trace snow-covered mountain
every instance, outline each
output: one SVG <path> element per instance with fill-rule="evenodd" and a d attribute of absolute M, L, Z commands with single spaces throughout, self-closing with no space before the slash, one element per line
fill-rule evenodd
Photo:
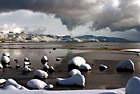
<path fill-rule="evenodd" d="M 99 37 L 91 35 L 86 35 L 74 37 L 68 36 L 70 35 L 62 36 L 51 35 L 35 34 L 30 34 L 22 32 L 23 33 L 10 33 L 6 34 L 2 33 L 0 35 L 0 42 L 132 42 L 132 41 L 121 38 L 107 37 L 99 36 Z"/>

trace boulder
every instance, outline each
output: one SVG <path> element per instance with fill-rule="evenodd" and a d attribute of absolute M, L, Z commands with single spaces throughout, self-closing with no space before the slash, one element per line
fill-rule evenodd
<path fill-rule="evenodd" d="M 73 85 L 80 86 L 84 87 L 85 85 L 85 77 L 84 76 L 80 74 L 77 74 L 69 78 L 64 79 L 62 78 L 56 78 L 56 82 L 61 85 Z"/>
<path fill-rule="evenodd" d="M 73 69 L 79 69 L 80 65 L 82 64 L 86 64 L 86 61 L 83 57 L 77 56 L 68 61 L 68 69 L 69 71 Z"/>
<path fill-rule="evenodd" d="M 121 62 L 117 65 L 117 71 L 120 72 L 133 72 L 135 69 L 134 64 L 130 59 L 126 59 L 128 60 L 125 60 Z"/>
<path fill-rule="evenodd" d="M 107 69 L 108 67 L 106 65 L 102 64 L 99 65 L 99 70 L 102 71 L 108 70 Z"/>
<path fill-rule="evenodd" d="M 81 71 L 87 71 L 91 70 L 91 66 L 88 64 L 81 64 L 79 68 Z"/>
<path fill-rule="evenodd" d="M 48 63 L 48 57 L 46 56 L 42 56 L 41 61 L 41 62 L 43 65 Z"/>
<path fill-rule="evenodd" d="M 37 70 L 35 71 L 34 72 L 34 77 L 40 78 L 45 79 L 43 78 L 48 78 L 48 73 L 42 70 Z"/>
<path fill-rule="evenodd" d="M 44 89 L 47 85 L 45 82 L 38 79 L 31 79 L 33 80 L 29 80 L 27 83 L 28 87 L 35 89 Z"/>
<path fill-rule="evenodd" d="M 128 82 L 126 86 L 126 94 L 140 94 L 140 78 L 138 77 L 135 77 L 131 78 Z"/>
<path fill-rule="evenodd" d="M 72 69 L 69 73 L 70 76 L 73 76 L 77 74 L 81 74 L 81 72 L 77 69 Z"/>

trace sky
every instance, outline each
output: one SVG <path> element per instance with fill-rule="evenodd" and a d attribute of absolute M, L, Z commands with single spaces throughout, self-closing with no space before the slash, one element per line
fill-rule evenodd
<path fill-rule="evenodd" d="M 73 36 L 86 35 L 105 36 L 114 37 L 118 37 L 127 39 L 132 40 L 136 40 L 140 41 L 140 37 L 139 39 L 140 33 L 140 1 L 138 0 L 0 0 L 0 31 L 6 33 L 10 31 L 16 32 L 17 33 L 21 32 L 25 32 L 37 34 L 43 34 L 64 35 L 69 35 Z"/>

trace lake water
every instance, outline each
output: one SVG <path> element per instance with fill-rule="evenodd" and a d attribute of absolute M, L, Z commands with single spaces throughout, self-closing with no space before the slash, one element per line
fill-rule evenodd
<path fill-rule="evenodd" d="M 73 43 L 70 42 L 66 43 L 1 43 L 0 46 L 0 51 L 1 55 L 4 52 L 9 52 L 11 55 L 11 64 L 12 68 L 8 68 L 2 69 L 0 71 L 0 77 L 3 78 L 7 78 L 5 79 L 11 78 L 15 79 L 18 83 L 27 87 L 27 83 L 29 80 L 34 78 L 33 76 L 33 72 L 34 70 L 38 69 L 42 69 L 41 58 L 43 55 L 47 55 L 49 59 L 49 61 L 48 65 L 53 66 L 54 66 L 55 70 L 55 72 L 51 74 L 49 74 L 49 78 L 44 80 L 46 83 L 50 83 L 54 85 L 56 87 L 53 89 L 66 89 L 64 90 L 71 89 L 111 89 L 125 87 L 125 86 L 127 82 L 131 77 L 136 76 L 140 77 L 140 56 L 137 56 L 136 53 L 124 52 L 120 51 L 120 49 L 135 48 L 140 48 L 140 43 Z M 55 79 L 58 77 L 67 78 L 69 77 L 67 63 L 70 59 L 75 56 L 81 56 L 85 58 L 87 62 L 91 65 L 92 69 L 91 71 L 87 72 L 82 72 L 86 79 L 86 85 L 84 88 L 71 86 L 61 86 L 56 84 Z M 134 62 L 135 66 L 135 70 L 133 73 L 121 72 L 121 73 L 116 71 L 116 67 L 119 62 L 126 59 L 130 59 Z M 23 63 L 24 57 L 28 57 L 30 60 L 31 64 L 32 72 L 24 74 L 22 72 Z M 110 68 L 104 72 L 100 72 L 99 67 L 100 64 L 104 64 L 108 66 Z M 14 58 L 18 60 L 21 67 L 19 70 L 15 68 L 16 64 L 14 60 Z M 56 58 L 61 58 L 61 60 L 56 62 Z M 53 48 L 57 48 L 54 51 Z"/>

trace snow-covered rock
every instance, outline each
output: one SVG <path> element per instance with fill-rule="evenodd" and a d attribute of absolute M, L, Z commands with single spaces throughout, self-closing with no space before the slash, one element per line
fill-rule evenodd
<path fill-rule="evenodd" d="M 10 67 L 10 58 L 6 56 L 2 56 L 1 61 L 2 65 L 5 67 Z"/>
<path fill-rule="evenodd" d="M 126 94 L 140 94 L 140 78 L 138 77 L 135 77 L 131 78 L 128 82 L 126 86 Z"/>
<path fill-rule="evenodd" d="M 128 60 L 125 60 L 121 62 L 117 65 L 117 71 L 131 72 L 133 72 L 135 69 L 134 64 L 130 59 L 126 59 Z"/>
<path fill-rule="evenodd" d="M 0 69 L 3 69 L 3 66 L 0 62 Z"/>
<path fill-rule="evenodd" d="M 41 61 L 41 62 L 43 65 L 48 63 L 48 57 L 46 56 L 42 56 Z"/>
<path fill-rule="evenodd" d="M 109 67 L 105 66 L 107 65 L 101 64 L 99 66 L 100 71 L 103 71 L 107 69 Z"/>
<path fill-rule="evenodd" d="M 29 80 L 27 83 L 28 87 L 36 89 L 44 89 L 47 85 L 45 82 L 38 79 L 31 79 L 33 80 Z"/>
<path fill-rule="evenodd" d="M 69 73 L 70 76 L 73 76 L 77 74 L 81 74 L 81 72 L 77 69 L 72 69 Z"/>
<path fill-rule="evenodd" d="M 24 65 L 30 65 L 30 62 L 28 62 L 24 61 Z"/>
<path fill-rule="evenodd" d="M 32 70 L 28 67 L 30 66 L 24 66 L 23 71 L 24 72 L 31 72 Z"/>
<path fill-rule="evenodd" d="M 55 87 L 51 84 L 47 84 L 44 88 L 45 89 L 51 89 Z"/>
<path fill-rule="evenodd" d="M 6 79 L 2 79 L 4 78 L 0 79 L 0 85 L 4 84 L 6 81 Z"/>
<path fill-rule="evenodd" d="M 77 69 L 82 65 L 80 64 L 86 64 L 86 61 L 83 57 L 77 56 L 68 61 L 68 70 Z"/>
<path fill-rule="evenodd" d="M 26 56 L 24 59 L 24 62 L 29 62 L 30 61 Z"/>
<path fill-rule="evenodd" d="M 50 70 L 49 69 L 49 68 L 48 64 L 44 64 L 43 66 L 43 70 L 46 71 Z"/>
<path fill-rule="evenodd" d="M 60 78 L 56 78 L 56 82 L 59 84 L 64 85 L 76 85 L 84 87 L 85 85 L 85 77 L 84 76 L 80 74 L 77 74 L 71 77 L 66 79 Z"/>
<path fill-rule="evenodd" d="M 6 82 L 5 87 L 4 85 L 4 89 L 8 89 L 17 90 L 29 90 L 23 86 L 19 85 L 16 81 L 12 79 L 8 79 Z"/>
<path fill-rule="evenodd" d="M 2 56 L 5 56 L 10 57 L 10 53 L 6 52 L 8 53 L 3 53 Z"/>
<path fill-rule="evenodd" d="M 55 71 L 54 67 L 52 66 L 50 66 L 49 70 L 47 71 L 51 73 Z"/>
<path fill-rule="evenodd" d="M 60 58 L 56 58 L 56 61 L 60 61 Z"/>
<path fill-rule="evenodd" d="M 16 66 L 16 69 L 19 69 L 20 67 L 20 65 L 18 63 Z"/>
<path fill-rule="evenodd" d="M 87 71 L 91 70 L 91 66 L 88 64 L 81 64 L 79 68 L 81 70 Z"/>
<path fill-rule="evenodd" d="M 34 72 L 34 77 L 44 78 L 48 78 L 48 73 L 42 70 L 37 70 L 35 71 Z"/>

